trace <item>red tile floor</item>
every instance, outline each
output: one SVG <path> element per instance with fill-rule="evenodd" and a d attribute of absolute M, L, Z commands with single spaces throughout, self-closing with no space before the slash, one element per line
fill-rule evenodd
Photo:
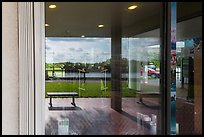
<path fill-rule="evenodd" d="M 137 118 L 137 112 L 149 115 L 153 114 L 157 115 L 157 120 L 160 120 L 160 109 L 159 104 L 155 104 L 155 99 L 146 98 L 144 101 L 146 105 L 138 103 L 139 98 L 122 98 L 122 111 L 118 112 L 110 108 L 110 104 L 111 98 L 74 98 L 77 106 L 73 107 L 71 104 L 71 98 L 53 98 L 53 106 L 51 109 L 48 104 L 50 99 L 46 98 L 45 110 L 46 108 L 45 115 L 46 125 L 45 129 L 46 135 L 54 134 L 57 135 L 58 133 L 58 121 L 56 120 L 68 118 L 69 120 L 69 134 L 84 135 L 144 135 L 157 134 L 151 128 L 151 126 L 146 122 L 141 123 Z M 159 130 L 159 123 L 157 127 Z"/>
<path fill-rule="evenodd" d="M 71 104 L 71 98 L 57 98 L 53 99 L 53 107 L 49 109 L 49 98 L 46 99 L 45 106 L 45 117 L 46 123 L 45 132 L 47 135 L 54 134 L 58 134 L 58 120 L 68 118 L 69 120 L 69 134 L 86 135 L 138 135 L 159 134 L 159 132 L 155 133 L 151 128 L 148 123 L 140 123 L 137 116 L 137 112 L 148 115 L 154 114 L 157 115 L 157 128 L 160 132 L 160 121 L 161 123 L 160 114 L 160 106 L 159 108 L 158 100 L 147 98 L 144 99 L 145 104 L 141 104 L 137 103 L 139 99 L 135 97 L 131 98 L 122 98 L 122 112 L 118 112 L 110 108 L 110 98 L 76 98 L 76 103 L 77 107 L 73 107 Z M 194 128 L 193 124 L 194 120 L 194 104 L 186 102 L 187 91 L 186 88 L 180 89 L 181 85 L 177 85 L 177 100 L 176 104 L 177 106 L 176 115 L 176 119 L 179 124 L 179 134 L 194 134 Z"/>

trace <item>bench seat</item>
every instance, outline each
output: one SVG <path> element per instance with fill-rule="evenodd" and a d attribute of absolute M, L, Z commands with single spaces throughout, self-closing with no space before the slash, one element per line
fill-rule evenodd
<path fill-rule="evenodd" d="M 78 96 L 78 93 L 76 92 L 47 92 L 47 94 L 50 98 L 50 103 L 49 104 L 51 108 L 52 106 L 52 98 L 55 96 L 59 97 L 72 96 L 72 100 L 71 104 L 74 106 L 76 106 L 75 102 L 75 98 L 73 97 Z"/>
<path fill-rule="evenodd" d="M 139 96 L 139 102 L 143 103 L 141 102 L 143 102 L 143 98 L 159 98 L 160 97 L 160 93 L 158 92 L 139 92 L 137 93 Z"/>

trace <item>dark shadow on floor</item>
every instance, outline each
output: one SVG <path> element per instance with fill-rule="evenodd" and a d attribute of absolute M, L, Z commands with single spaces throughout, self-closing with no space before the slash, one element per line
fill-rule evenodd
<path fill-rule="evenodd" d="M 52 110 L 83 110 L 79 107 L 77 106 L 75 107 L 49 107 L 47 108 L 51 111 Z"/>
<path fill-rule="evenodd" d="M 56 118 L 50 117 L 49 121 L 50 122 L 46 123 L 45 128 L 45 135 L 57 135 L 58 133 L 58 122 Z"/>
<path fill-rule="evenodd" d="M 119 112 L 119 113 L 125 116 L 135 122 L 141 125 L 141 126 L 145 126 L 143 127 L 150 129 L 150 126 L 147 122 L 143 121 L 145 122 L 140 121 L 137 117 L 130 114 L 124 111 L 123 111 Z"/>
<path fill-rule="evenodd" d="M 153 103 L 147 102 L 144 103 L 144 100 L 143 102 L 139 101 L 136 102 L 139 104 L 144 105 L 144 106 L 149 108 L 152 109 L 160 109 L 161 108 L 160 105 L 154 105 Z M 151 105 L 150 106 L 150 104 L 151 104 Z"/>

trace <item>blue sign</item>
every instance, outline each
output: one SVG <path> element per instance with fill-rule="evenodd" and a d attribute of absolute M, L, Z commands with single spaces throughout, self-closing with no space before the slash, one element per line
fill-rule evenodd
<path fill-rule="evenodd" d="M 171 2 L 171 104 L 170 102 L 171 106 L 171 133 L 172 135 L 176 135 L 176 17 L 177 19 L 176 13 L 177 13 L 176 9 L 177 7 L 176 2 Z"/>

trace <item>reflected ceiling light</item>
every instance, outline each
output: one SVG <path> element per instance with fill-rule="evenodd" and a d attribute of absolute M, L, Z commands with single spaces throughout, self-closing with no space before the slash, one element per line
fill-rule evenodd
<path fill-rule="evenodd" d="M 56 5 L 49 5 L 49 8 L 56 8 Z"/>
<path fill-rule="evenodd" d="M 99 24 L 98 26 L 99 28 L 103 28 L 105 26 L 103 24 Z"/>
<path fill-rule="evenodd" d="M 45 24 L 46 27 L 50 26 L 48 25 L 50 24 Z"/>
<path fill-rule="evenodd" d="M 132 10 L 138 7 L 137 5 L 131 5 L 133 6 L 129 6 L 128 9 L 131 10 Z"/>
<path fill-rule="evenodd" d="M 85 37 L 83 34 L 81 37 Z"/>

